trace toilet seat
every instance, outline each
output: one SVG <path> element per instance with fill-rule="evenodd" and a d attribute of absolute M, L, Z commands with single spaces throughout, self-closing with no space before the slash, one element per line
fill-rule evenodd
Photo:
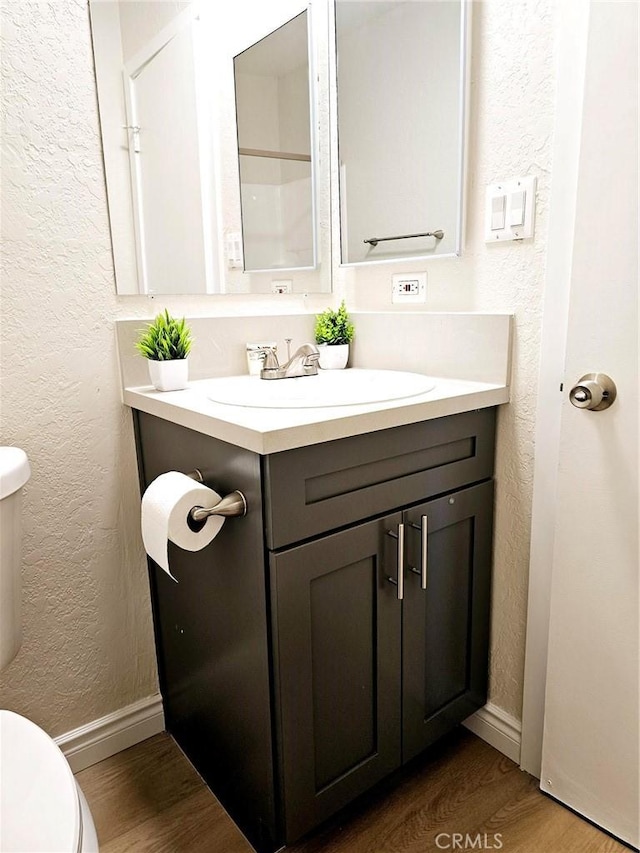
<path fill-rule="evenodd" d="M 0 499 L 7 497 L 20 489 L 26 484 L 30 477 L 30 468 L 27 456 L 25 452 L 19 448 L 8 446 L 0 446 Z"/>
<path fill-rule="evenodd" d="M 82 842 L 82 818 L 77 786 L 70 768 L 63 754 L 53 740 L 34 723 L 10 711 L 0 709 L 0 813 L 2 817 L 0 824 L 0 853 L 33 853 L 37 851 L 55 851 L 59 853 L 79 853 Z"/>

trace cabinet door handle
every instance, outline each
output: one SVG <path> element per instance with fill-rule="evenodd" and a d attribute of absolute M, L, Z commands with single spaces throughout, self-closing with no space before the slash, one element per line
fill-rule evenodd
<path fill-rule="evenodd" d="M 428 558 L 427 554 L 428 544 L 428 519 L 427 515 L 421 515 L 421 524 L 419 525 L 411 521 L 411 525 L 415 530 L 420 530 L 421 536 L 421 568 L 420 572 L 421 578 L 421 588 L 426 591 L 428 577 L 427 573 L 428 569 Z M 419 571 L 413 570 L 417 573 Z"/>
<path fill-rule="evenodd" d="M 387 577 L 389 582 L 397 586 L 397 600 L 403 600 L 404 596 L 404 549 L 405 527 L 404 523 L 398 523 L 397 533 L 391 531 L 387 531 L 388 535 L 397 540 L 397 578 Z"/>
<path fill-rule="evenodd" d="M 423 590 L 427 590 L 427 583 L 428 577 L 427 573 L 428 563 L 427 565 L 428 557 L 427 553 L 428 549 L 428 518 L 426 515 L 422 515 L 421 520 L 421 586 Z"/>

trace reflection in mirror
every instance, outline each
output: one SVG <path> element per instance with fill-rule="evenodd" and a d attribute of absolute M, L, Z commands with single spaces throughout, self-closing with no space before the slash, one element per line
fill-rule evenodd
<path fill-rule="evenodd" d="M 307 10 L 234 58 L 234 66 L 244 261 L 244 270 L 286 269 L 315 266 L 315 240 L 311 132 L 311 116 Z"/>
<path fill-rule="evenodd" d="M 215 207 L 211 202 L 211 155 L 205 143 L 205 115 L 196 72 L 200 58 L 202 21 L 189 2 L 109 2 L 94 0 L 90 6 L 104 158 L 117 287 L 119 293 L 176 293 L 205 292 L 217 259 Z"/>
<path fill-rule="evenodd" d="M 264 240 L 263 223 L 250 215 L 243 193 L 243 206 L 250 235 L 247 272 L 243 271 L 240 190 L 236 128 L 233 56 L 251 54 L 251 44 L 267 42 L 266 36 L 307 7 L 298 0 L 237 0 L 222 16 L 211 5 L 181 0 L 90 0 L 91 23 L 117 292 L 121 294 L 196 293 L 275 293 L 274 279 L 286 279 L 285 291 L 302 292 L 330 292 L 330 214 L 329 174 L 320 175 L 314 164 L 319 149 L 327 162 L 328 128 L 320 136 L 310 133 L 310 116 L 316 105 L 301 96 L 299 78 L 282 113 L 304 110 L 301 117 L 296 116 L 274 150 L 299 152 L 311 159 L 281 163 L 276 159 L 267 167 L 278 172 L 278 181 L 266 170 L 256 172 L 255 162 L 263 166 L 267 159 L 244 154 L 241 159 L 254 163 L 247 173 L 243 164 L 243 180 L 267 199 L 279 196 L 277 215 L 271 212 L 270 226 L 277 223 L 279 240 Z M 307 79 L 318 76 L 320 83 L 312 88 L 314 97 L 327 98 L 326 44 L 313 44 L 310 76 L 305 14 L 301 16 Z M 277 103 L 263 104 L 262 124 L 278 124 Z M 324 25 L 308 28 L 327 35 L 326 11 L 317 3 L 313 15 L 325 15 Z M 269 50 L 279 85 L 283 80 L 275 53 Z M 270 149 L 272 139 L 247 146 Z M 264 248 L 274 241 L 277 251 L 267 255 Z M 242 120 L 247 131 L 251 126 L 249 110 Z"/>
<path fill-rule="evenodd" d="M 458 254 L 461 246 L 466 72 L 466 0 L 412 0 L 406 3 L 399 0 L 335 0 L 341 260 L 346 264 Z"/>

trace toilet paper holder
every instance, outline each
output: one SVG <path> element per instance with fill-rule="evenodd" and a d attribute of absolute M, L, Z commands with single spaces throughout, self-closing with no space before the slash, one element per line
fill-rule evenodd
<path fill-rule="evenodd" d="M 211 516 L 234 517 L 240 517 L 246 515 L 247 509 L 247 503 L 244 494 L 238 490 L 234 490 L 222 498 L 218 504 L 211 508 L 193 507 L 189 513 L 189 518 L 196 523 L 203 523 Z M 204 478 L 200 469 L 195 469 L 186 476 L 196 481 L 204 484 Z"/>

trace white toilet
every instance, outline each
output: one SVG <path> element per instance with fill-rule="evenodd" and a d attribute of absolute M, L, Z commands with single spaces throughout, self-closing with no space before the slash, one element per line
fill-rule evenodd
<path fill-rule="evenodd" d="M 61 750 L 45 732 L 29 720 L 8 710 L 0 710 L 0 853 L 98 853 L 98 844 L 94 823 L 86 801 Z M 21 490 L 30 477 L 29 463 L 24 451 L 11 447 L 0 447 L 0 669 L 7 665 L 18 651 L 21 643 L 20 599 L 21 595 L 21 527 L 20 518 Z"/>

